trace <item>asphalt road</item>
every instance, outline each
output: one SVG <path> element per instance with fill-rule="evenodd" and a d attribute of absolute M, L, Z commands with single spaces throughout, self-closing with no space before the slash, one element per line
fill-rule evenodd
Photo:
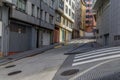
<path fill-rule="evenodd" d="M 81 44 L 89 42 L 89 40 L 86 40 L 84 43 L 83 40 L 72 40 L 68 45 L 60 47 L 55 48 L 38 55 L 32 56 L 22 59 L 18 61 L 13 62 L 6 65 L 0 66 L 0 80 L 120 80 L 120 47 L 114 47 L 108 48 L 98 49 L 89 43 L 83 46 L 81 46 Z M 65 53 L 69 53 L 71 52 L 72 54 L 66 55 L 63 54 Z M 78 72 L 74 74 L 74 71 L 73 69 L 77 70 Z M 65 71 L 69 71 L 69 72 L 64 73 Z M 71 72 L 68 70 L 73 70 Z M 77 53 L 75 54 L 72 53 Z"/>
<path fill-rule="evenodd" d="M 53 49 L 50 50 L 38 55 L 27 57 L 29 58 L 26 58 L 10 63 L 6 65 L 0 66 L 0 80 L 52 80 L 52 79 L 57 71 L 64 61 L 68 56 L 69 55 L 64 55 L 64 53 L 66 53 L 68 51 L 74 49 L 72 48 L 76 46 L 76 44 L 69 44 L 69 45 L 61 47 L 60 47 Z M 11 71 L 12 72 L 15 72 L 13 73 L 12 74 L 16 73 L 15 75 L 11 75 Z M 17 75 L 17 72 L 22 72 L 18 74 Z M 5 68 L 5 67 L 9 67 L 10 68 Z"/>
<path fill-rule="evenodd" d="M 87 50 L 88 52 L 85 52 L 77 54 L 70 55 L 65 61 L 63 65 L 61 67 L 57 72 L 54 78 L 52 79 L 55 80 L 120 80 L 120 66 L 119 68 L 120 64 L 120 47 L 115 47 L 99 49 L 96 50 L 88 51 L 88 49 L 92 50 L 91 49 L 89 45 L 88 44 Z M 71 75 L 61 75 L 64 71 L 68 71 L 73 69 L 75 69 L 79 70 L 79 72 Z M 82 46 L 85 47 L 87 46 Z"/>

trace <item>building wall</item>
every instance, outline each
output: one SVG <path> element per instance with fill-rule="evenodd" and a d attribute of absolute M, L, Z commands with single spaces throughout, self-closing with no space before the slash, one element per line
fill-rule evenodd
<path fill-rule="evenodd" d="M 110 1 L 110 34 L 111 32 L 110 39 L 110 44 L 113 45 L 120 45 L 120 33 L 119 29 L 120 31 L 120 25 L 119 27 L 120 24 L 120 20 L 119 22 L 120 17 L 119 13 L 120 9 L 120 5 L 119 7 L 120 1 L 118 0 L 113 0 L 115 1 L 111 0 Z"/>
<path fill-rule="evenodd" d="M 60 42 L 70 41 L 71 40 L 68 35 L 72 33 L 72 30 L 74 22 L 74 9 L 72 9 L 72 3 L 74 7 L 75 4 L 73 0 L 71 0 L 71 6 L 68 4 L 70 3 L 65 1 L 67 0 L 56 0 L 56 19 L 55 23 L 57 28 L 59 28 L 60 33 L 59 31 Z M 66 5 L 68 7 L 67 11 L 68 13 L 66 13 Z M 64 8 L 61 8 L 61 4 L 63 7 Z M 69 14 L 69 9 L 70 11 L 70 16 Z M 73 16 L 72 14 L 73 12 Z"/>
<path fill-rule="evenodd" d="M 63 25 L 67 27 L 65 29 L 68 31 L 65 33 L 69 33 L 67 34 L 66 35 L 66 41 L 70 41 L 72 38 L 72 33 L 74 25 L 75 19 L 75 1 L 73 0 L 65 0 L 64 8 L 65 6 L 64 11 L 64 13 L 66 17 L 66 25 Z M 67 24 L 68 21 L 68 26 Z"/>
<path fill-rule="evenodd" d="M 39 25 L 39 19 L 37 19 L 41 17 L 39 16 L 37 16 L 37 12 L 39 15 L 40 11 L 38 13 L 37 11 L 37 7 L 40 8 L 40 1 L 39 0 L 33 1 L 35 0 L 28 0 L 26 3 L 26 8 L 25 12 L 23 12 L 19 10 L 18 11 L 16 7 L 17 5 L 17 0 L 14 0 L 13 3 L 15 3 L 15 6 L 13 6 L 11 12 L 11 16 L 9 17 L 13 18 L 26 22 L 33 24 Z M 32 16 L 32 11 L 31 6 L 32 8 L 32 4 L 34 4 L 34 11 Z M 27 14 L 26 15 L 26 13 L 27 13 Z"/>
<path fill-rule="evenodd" d="M 80 12 L 81 16 L 81 27 L 79 28 L 81 28 L 80 32 L 80 36 L 83 37 L 84 37 L 85 34 L 83 30 L 85 30 L 85 19 L 86 11 L 86 7 L 81 3 L 83 2 L 80 2 L 81 14 Z"/>
<path fill-rule="evenodd" d="M 3 27 L 1 29 L 1 33 L 2 31 L 0 38 L 1 36 L 1 43 L 0 41 L 1 45 L 1 48 L 0 49 L 1 53 L 0 53 L 2 56 L 6 56 L 8 51 L 8 49 L 9 43 L 8 45 L 9 39 L 8 38 L 9 36 L 8 31 L 9 33 L 8 26 L 8 16 L 9 12 L 8 14 L 9 7 L 3 6 L 0 8 L 1 14 L 1 23 L 0 27 Z"/>
<path fill-rule="evenodd" d="M 72 34 L 72 38 L 76 39 L 74 38 L 80 38 L 80 32 L 81 22 L 81 18 L 80 11 L 81 13 L 80 4 L 80 0 L 75 0 L 75 20 Z"/>
<path fill-rule="evenodd" d="M 111 33 L 111 29 L 112 30 L 110 21 L 111 17 L 111 4 L 109 3 L 106 4 L 108 5 L 100 6 L 102 7 L 98 9 L 97 18 L 97 28 L 99 32 L 98 35 L 97 39 L 98 43 L 100 43 L 102 45 L 110 45 L 112 43 L 111 40 L 113 38 L 109 38 L 112 36 L 110 35 L 114 33 Z"/>
<path fill-rule="evenodd" d="M 16 24 L 12 25 L 12 23 L 10 27 L 10 31 L 9 36 L 10 34 L 9 39 L 9 52 L 15 51 L 13 52 L 19 52 L 29 50 L 31 49 L 32 38 L 31 34 L 32 36 L 32 28 L 30 27 L 21 25 L 23 28 L 24 26 L 24 31 L 19 32 L 19 30 L 17 33 L 16 29 L 17 30 L 16 28 L 20 28 L 16 26 L 19 26 Z"/>
<path fill-rule="evenodd" d="M 85 26 L 86 32 L 92 32 L 93 30 L 93 14 L 92 10 L 93 0 L 86 0 L 86 19 Z"/>

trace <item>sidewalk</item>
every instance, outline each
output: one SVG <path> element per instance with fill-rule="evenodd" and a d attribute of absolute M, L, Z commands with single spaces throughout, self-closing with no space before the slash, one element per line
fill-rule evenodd
<path fill-rule="evenodd" d="M 42 80 L 40 79 L 45 80 L 52 80 L 55 74 L 60 67 L 68 56 L 69 55 L 64 55 L 64 53 L 68 52 L 68 51 L 73 49 L 76 45 L 77 44 L 70 44 L 57 48 L 51 49 L 47 51 L 46 51 L 41 54 L 34 56 L 35 55 L 31 56 L 30 56 L 26 58 L 25 58 L 15 61 L 12 62 L 5 65 L 0 66 L 0 79 L 3 80 Z M 22 71 L 21 73 L 10 76 L 7 75 L 10 73 L 14 72 L 17 71 Z M 9 68 L 5 68 L 8 66 L 12 66 L 10 65 L 14 65 L 16 66 Z"/>
<path fill-rule="evenodd" d="M 91 43 L 83 43 L 79 45 L 77 46 L 79 47 L 76 47 L 72 50 L 71 50 L 64 54 L 67 55 L 78 54 L 90 51 L 95 50 L 100 48 L 102 47 L 98 44 L 94 42 L 89 42 Z"/>
<path fill-rule="evenodd" d="M 24 58 L 33 56 L 37 55 L 46 51 L 54 48 L 60 45 L 63 45 L 61 44 L 58 43 L 58 44 L 51 45 L 40 48 L 35 48 L 37 49 L 27 51 L 20 53 L 9 56 L 1 58 L 0 59 L 0 66 L 3 65 L 4 65 L 11 62 L 19 60 Z"/>

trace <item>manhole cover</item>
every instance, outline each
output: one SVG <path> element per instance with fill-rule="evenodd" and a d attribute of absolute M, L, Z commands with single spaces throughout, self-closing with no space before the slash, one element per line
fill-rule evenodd
<path fill-rule="evenodd" d="M 15 65 L 11 65 L 9 66 L 4 67 L 6 68 L 11 68 L 17 66 Z"/>
<path fill-rule="evenodd" d="M 10 76 L 18 74 L 22 72 L 23 71 L 16 71 L 8 73 L 8 76 Z"/>
<path fill-rule="evenodd" d="M 72 70 L 68 70 L 61 73 L 62 76 L 68 76 L 76 74 L 79 72 L 79 69 L 70 69 Z"/>

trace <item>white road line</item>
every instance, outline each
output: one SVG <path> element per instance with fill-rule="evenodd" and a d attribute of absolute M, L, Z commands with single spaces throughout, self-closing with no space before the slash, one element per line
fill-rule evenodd
<path fill-rule="evenodd" d="M 76 62 L 82 60 L 93 58 L 104 56 L 108 56 L 107 55 L 109 56 L 113 54 L 114 55 L 116 55 L 116 53 L 119 53 L 120 56 L 120 51 L 116 51 L 114 52 L 113 52 L 102 54 L 91 56 L 86 57 L 78 59 L 75 59 L 74 62 Z"/>
<path fill-rule="evenodd" d="M 104 51 L 114 49 L 120 49 L 120 47 L 111 47 L 113 48 L 108 48 L 100 49 L 92 51 L 87 52 L 82 54 L 76 54 L 76 56 L 82 55 L 87 53 L 91 53 L 100 51 Z"/>
<path fill-rule="evenodd" d="M 103 50 L 100 49 L 100 50 L 96 50 L 88 52 L 86 52 L 82 54 L 78 54 L 74 55 L 77 57 L 78 56 L 89 54 L 91 53 L 95 54 L 93 53 L 98 53 L 100 51 L 100 52 L 104 52 L 105 51 L 106 52 L 107 51 L 120 50 L 120 47 L 116 48 L 112 48 Z"/>
<path fill-rule="evenodd" d="M 120 49 L 113 49 L 115 50 L 104 51 L 93 53 L 88 54 L 79 56 L 75 56 L 75 58 L 81 58 L 86 56 L 90 56 L 97 55 L 108 54 L 112 52 L 116 52 L 120 51 Z M 101 53 L 102 53 L 103 54 L 101 54 Z"/>
<path fill-rule="evenodd" d="M 93 59 L 80 62 L 73 63 L 72 66 L 76 66 L 88 63 L 93 62 L 100 61 L 101 60 L 105 60 L 109 59 L 116 58 L 120 57 L 120 53 L 119 55 L 110 56 L 98 58 L 97 59 Z"/>
<path fill-rule="evenodd" d="M 79 73 L 73 77 L 68 80 L 74 80 L 78 78 L 88 72 L 98 67 L 110 62 L 117 60 L 120 60 L 118 59 L 111 59 L 113 60 L 108 60 L 100 63 L 87 69 L 82 72 Z"/>

